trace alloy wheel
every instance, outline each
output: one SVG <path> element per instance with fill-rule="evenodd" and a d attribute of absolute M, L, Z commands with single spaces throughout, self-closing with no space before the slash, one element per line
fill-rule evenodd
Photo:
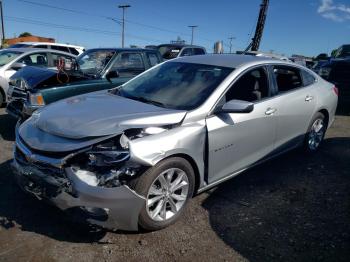
<path fill-rule="evenodd" d="M 308 144 L 309 147 L 312 151 L 317 149 L 319 146 L 323 138 L 325 132 L 324 123 L 323 119 L 317 118 L 314 122 L 309 133 Z"/>
<path fill-rule="evenodd" d="M 171 218 L 179 212 L 183 207 L 185 203 L 188 196 L 189 190 L 189 182 L 187 174 L 182 170 L 178 168 L 170 168 L 161 173 L 154 181 L 148 190 L 146 206 L 147 213 L 152 220 L 157 221 L 165 221 Z"/>

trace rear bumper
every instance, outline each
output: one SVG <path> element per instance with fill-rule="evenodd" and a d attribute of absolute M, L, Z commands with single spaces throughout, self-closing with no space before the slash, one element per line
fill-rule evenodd
<path fill-rule="evenodd" d="M 50 172 L 50 168 L 39 168 L 33 163 L 23 161 L 17 157 L 15 151 L 15 157 L 12 163 L 12 166 L 18 185 L 26 192 L 41 200 L 45 200 L 55 205 L 60 209 L 69 213 L 78 214 L 81 222 L 85 222 L 111 229 L 131 230 L 135 231 L 138 230 L 138 218 L 142 207 L 145 203 L 145 198 L 137 194 L 126 185 L 110 188 L 89 185 L 78 177 L 74 172 L 72 168 L 61 169 L 61 173 L 57 174 Z"/>

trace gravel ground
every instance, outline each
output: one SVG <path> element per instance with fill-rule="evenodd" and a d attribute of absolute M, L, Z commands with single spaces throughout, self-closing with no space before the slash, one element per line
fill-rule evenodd
<path fill-rule="evenodd" d="M 211 190 L 193 198 L 181 220 L 174 225 L 162 231 L 148 233 L 108 232 L 104 231 L 94 232 L 65 220 L 63 214 L 54 208 L 38 201 L 21 192 L 14 182 L 9 166 L 12 155 L 15 121 L 5 113 L 4 108 L 0 111 L 0 261 L 173 261 L 350 261 L 350 114 L 337 115 L 335 123 L 328 133 L 321 150 L 316 155 L 306 156 L 296 150 L 257 167 Z"/>

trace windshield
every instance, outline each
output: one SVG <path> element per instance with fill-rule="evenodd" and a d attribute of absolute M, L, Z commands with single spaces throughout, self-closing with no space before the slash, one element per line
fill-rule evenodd
<path fill-rule="evenodd" d="M 159 52 L 164 59 L 169 59 L 176 58 L 180 52 L 182 48 L 183 47 L 168 45 L 164 46 L 160 46 L 158 49 Z"/>
<path fill-rule="evenodd" d="M 168 62 L 151 69 L 145 73 L 131 80 L 123 85 L 118 91 L 118 95 L 148 103 L 155 104 L 159 106 L 173 109 L 186 110 L 191 110 L 201 105 L 211 94 L 217 87 L 235 68 L 232 68 L 209 65 L 189 63 L 173 62 Z"/>
<path fill-rule="evenodd" d="M 0 51 L 0 66 L 1 66 L 5 65 L 13 60 L 17 57 L 22 54 L 22 52 L 14 51 L 7 51 L 3 50 L 5 51 Z"/>
<path fill-rule="evenodd" d="M 100 75 L 100 74 L 106 67 L 106 66 L 109 62 L 115 53 L 115 51 L 113 50 L 89 50 L 85 52 L 82 55 L 77 58 L 77 62 L 79 66 L 80 71 L 84 74 L 96 76 Z"/>

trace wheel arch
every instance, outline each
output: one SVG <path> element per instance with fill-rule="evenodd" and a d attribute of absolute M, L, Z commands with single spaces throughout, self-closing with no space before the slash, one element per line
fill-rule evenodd
<path fill-rule="evenodd" d="M 162 161 L 165 159 L 176 157 L 179 157 L 184 159 L 188 161 L 192 167 L 194 172 L 195 178 L 195 185 L 194 192 L 195 194 L 198 190 L 201 183 L 201 178 L 199 170 L 199 168 L 196 163 L 194 159 L 189 155 L 184 153 L 178 153 L 165 157 L 167 158 L 162 159 Z"/>
<path fill-rule="evenodd" d="M 321 113 L 325 116 L 325 120 L 327 128 L 328 128 L 329 120 L 329 113 L 327 109 L 323 108 L 317 111 Z"/>
<path fill-rule="evenodd" d="M 1 85 L 0 88 L 0 92 L 3 97 L 4 100 L 3 103 L 6 103 L 7 99 L 7 97 L 3 88 L 2 87 Z M 0 107 L 2 105 L 0 102 Z"/>

